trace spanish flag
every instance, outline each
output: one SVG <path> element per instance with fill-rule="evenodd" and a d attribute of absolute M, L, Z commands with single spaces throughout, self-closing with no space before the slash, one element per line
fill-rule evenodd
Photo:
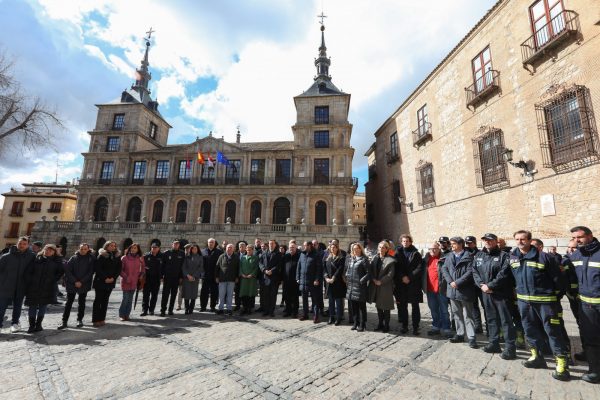
<path fill-rule="evenodd" d="M 197 160 L 198 164 L 204 164 L 205 162 L 204 158 L 201 152 L 198 152 L 197 155 Z"/>

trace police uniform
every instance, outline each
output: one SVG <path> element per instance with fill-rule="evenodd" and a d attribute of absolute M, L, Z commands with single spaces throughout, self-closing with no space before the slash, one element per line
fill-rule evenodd
<path fill-rule="evenodd" d="M 161 301 L 161 315 L 164 315 L 168 304 L 168 310 L 169 314 L 173 314 L 173 310 L 179 286 L 180 283 L 183 277 L 182 268 L 185 257 L 184 251 L 171 249 L 163 253 L 163 267 L 161 276 L 163 279 L 163 289 Z"/>
<path fill-rule="evenodd" d="M 579 307 L 579 318 L 581 338 L 585 346 L 585 350 L 589 364 L 589 372 L 581 378 L 591 383 L 600 383 L 600 243 L 595 237 L 592 242 L 584 246 L 580 246 L 577 251 L 571 254 L 569 257 L 574 267 L 578 280 L 578 289 L 579 293 L 578 297 L 580 301 Z"/>
<path fill-rule="evenodd" d="M 531 347 L 532 356 L 523 365 L 529 368 L 545 368 L 546 364 L 540 351 L 544 344 L 547 335 L 551 349 L 557 359 L 557 368 L 553 375 L 555 379 L 566 380 L 570 378 L 566 354 L 567 350 L 561 326 L 561 308 L 559 303 L 558 296 L 564 289 L 561 273 L 555 258 L 544 252 L 540 252 L 532 245 L 528 252 L 524 254 L 518 249 L 511 254 L 509 263 L 515 280 L 519 311 L 521 316 L 526 338 Z"/>

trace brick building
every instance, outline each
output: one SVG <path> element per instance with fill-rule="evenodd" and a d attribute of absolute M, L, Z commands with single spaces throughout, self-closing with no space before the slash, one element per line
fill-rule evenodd
<path fill-rule="evenodd" d="M 564 245 L 570 227 L 581 224 L 600 231 L 600 201 L 596 193 L 600 183 L 600 149 L 595 114 L 600 108 L 600 2 L 588 0 L 500 0 L 489 11 L 374 133 L 375 142 L 365 155 L 369 157 L 369 181 L 366 186 L 369 235 L 372 239 L 397 238 L 403 232 L 410 232 L 418 243 L 427 243 L 442 235 L 480 235 L 490 231 L 508 239 L 518 229 L 530 229 L 536 237 L 553 239 L 548 244 Z"/>

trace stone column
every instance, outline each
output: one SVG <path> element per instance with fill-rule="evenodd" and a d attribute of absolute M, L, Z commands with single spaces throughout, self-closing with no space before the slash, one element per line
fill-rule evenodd
<path fill-rule="evenodd" d="M 220 194 L 216 193 L 215 197 L 215 201 L 211 210 L 212 215 L 211 216 L 211 221 L 213 221 L 213 223 L 223 223 L 224 221 L 219 220 L 220 200 Z"/>
<path fill-rule="evenodd" d="M 236 222 L 242 224 L 246 223 L 245 220 L 246 213 L 245 212 L 246 208 L 247 208 L 245 203 L 246 201 L 245 194 L 241 194 L 239 205 L 239 217 L 235 219 L 238 221 Z"/>

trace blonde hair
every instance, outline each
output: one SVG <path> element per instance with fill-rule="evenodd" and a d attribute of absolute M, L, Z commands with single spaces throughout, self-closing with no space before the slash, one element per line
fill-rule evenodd
<path fill-rule="evenodd" d="M 354 242 L 351 247 L 352 253 L 355 246 L 358 246 L 361 251 L 361 255 L 363 256 L 365 255 L 364 251 L 364 247 L 359 243 L 361 242 Z"/>

